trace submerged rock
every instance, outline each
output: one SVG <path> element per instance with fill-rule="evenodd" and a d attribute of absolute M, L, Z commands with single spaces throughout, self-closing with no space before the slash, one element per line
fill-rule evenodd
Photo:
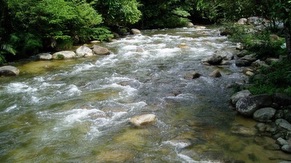
<path fill-rule="evenodd" d="M 19 69 L 13 66 L 4 66 L 0 67 L 0 76 L 15 76 L 19 75 L 20 71 Z"/>
<path fill-rule="evenodd" d="M 152 114 L 145 114 L 143 115 L 135 116 L 131 118 L 130 119 L 129 121 L 134 125 L 138 127 L 143 126 L 154 123 L 156 120 L 156 115 Z"/>
<path fill-rule="evenodd" d="M 277 125 L 282 128 L 287 129 L 285 130 L 291 131 L 291 124 L 289 122 L 284 119 L 278 119 L 275 121 L 276 125 Z"/>

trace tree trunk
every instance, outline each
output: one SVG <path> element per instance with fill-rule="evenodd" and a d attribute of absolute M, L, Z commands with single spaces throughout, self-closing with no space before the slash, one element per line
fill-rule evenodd
<path fill-rule="evenodd" d="M 285 40 L 286 44 L 287 56 L 290 61 L 291 59 L 291 31 L 289 25 L 289 23 L 286 23 L 285 26 Z"/>

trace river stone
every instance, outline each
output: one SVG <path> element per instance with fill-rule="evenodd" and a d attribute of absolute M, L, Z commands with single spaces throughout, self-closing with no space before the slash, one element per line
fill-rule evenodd
<path fill-rule="evenodd" d="M 95 161 L 104 163 L 106 162 L 108 163 L 127 162 L 132 162 L 134 158 L 134 156 L 133 152 L 125 149 L 114 149 L 110 150 L 103 150 L 97 155 L 96 159 L 98 159 Z"/>
<path fill-rule="evenodd" d="M 253 136 L 257 133 L 256 132 L 255 128 L 250 128 L 240 125 L 236 125 L 231 128 L 231 133 L 236 134 L 242 136 L 246 136 L 244 137 L 249 136 Z"/>
<path fill-rule="evenodd" d="M 251 95 L 251 92 L 248 90 L 244 90 L 240 91 L 231 96 L 231 101 L 234 106 L 238 100 L 242 98 L 247 97 Z"/>
<path fill-rule="evenodd" d="M 287 95 L 279 93 L 275 93 L 277 94 L 274 94 L 273 98 L 275 103 L 276 103 L 281 106 L 286 106 L 291 105 L 291 97 Z"/>
<path fill-rule="evenodd" d="M 110 53 L 110 51 L 106 48 L 96 45 L 93 45 L 93 50 L 94 54 L 99 55 L 109 55 Z"/>
<path fill-rule="evenodd" d="M 13 66 L 4 66 L 0 67 L 0 76 L 15 76 L 19 75 L 20 71 L 19 69 Z"/>
<path fill-rule="evenodd" d="M 201 75 L 201 74 L 195 71 L 190 72 L 186 73 L 187 74 L 183 77 L 186 79 L 195 79 L 200 77 Z"/>
<path fill-rule="evenodd" d="M 141 34 L 141 31 L 137 29 L 131 29 L 132 34 L 136 35 Z"/>
<path fill-rule="evenodd" d="M 282 128 L 287 129 L 285 130 L 291 131 L 291 124 L 289 122 L 284 119 L 278 119 L 275 121 L 276 125 L 277 125 Z"/>
<path fill-rule="evenodd" d="M 283 145 L 281 148 L 281 150 L 287 153 L 291 153 L 291 146 L 289 145 Z"/>
<path fill-rule="evenodd" d="M 49 53 L 41 53 L 37 55 L 40 60 L 50 60 L 54 57 Z"/>
<path fill-rule="evenodd" d="M 76 53 L 77 57 L 89 57 L 94 55 L 92 50 L 88 47 L 83 45 L 84 46 L 80 46 L 77 50 L 76 48 Z"/>
<path fill-rule="evenodd" d="M 154 123 L 156 120 L 156 115 L 152 114 L 145 114 L 143 115 L 135 116 L 131 118 L 130 119 L 129 121 L 134 125 L 138 127 L 143 126 Z"/>
<path fill-rule="evenodd" d="M 189 48 L 189 47 L 186 43 L 182 43 L 177 46 L 182 49 Z"/>
<path fill-rule="evenodd" d="M 280 137 L 281 138 L 279 138 L 275 141 L 281 146 L 288 145 L 288 141 Z"/>
<path fill-rule="evenodd" d="M 271 105 L 272 103 L 272 96 L 268 95 L 256 95 L 254 96 L 250 96 L 239 99 L 236 104 L 236 109 L 238 112 L 239 113 L 245 116 L 253 116 L 253 113 L 257 110 L 262 107 L 266 107 Z"/>
<path fill-rule="evenodd" d="M 270 107 L 265 107 L 267 108 L 262 108 L 254 112 L 253 117 L 256 120 L 260 122 L 267 122 L 271 120 L 274 116 L 276 112 L 276 110 L 275 109 Z"/>
<path fill-rule="evenodd" d="M 217 65 L 221 64 L 221 63 L 223 59 L 221 56 L 217 55 L 213 54 L 215 55 L 213 55 L 209 58 L 205 59 L 201 62 L 206 63 L 207 63 L 211 65 Z"/>
<path fill-rule="evenodd" d="M 61 52 L 57 52 L 52 55 L 53 57 L 53 59 L 71 59 L 76 57 L 76 53 L 72 51 L 59 51 Z"/>
<path fill-rule="evenodd" d="M 209 76 L 217 78 L 217 77 L 221 77 L 222 76 L 219 70 L 217 69 L 215 70 L 211 73 L 210 72 Z"/>
<path fill-rule="evenodd" d="M 248 24 L 247 23 L 248 20 L 246 18 L 242 18 L 238 20 L 237 24 L 242 25 Z"/>

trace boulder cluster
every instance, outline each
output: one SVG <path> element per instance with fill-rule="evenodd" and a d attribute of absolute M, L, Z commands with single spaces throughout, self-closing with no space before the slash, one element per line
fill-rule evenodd
<path fill-rule="evenodd" d="M 291 97 L 282 94 L 266 95 L 268 94 L 256 95 L 252 95 L 247 89 L 242 91 L 238 92 L 231 97 L 231 102 L 235 107 L 236 110 L 240 115 L 252 118 L 259 123 L 257 123 L 256 128 L 259 134 L 269 136 L 276 139 L 277 143 L 280 147 L 281 150 L 287 153 L 291 153 Z"/>
<path fill-rule="evenodd" d="M 90 57 L 96 55 L 106 55 L 110 54 L 110 52 L 107 48 L 97 45 L 93 45 L 91 48 L 85 45 L 81 46 L 74 51 L 62 51 L 56 52 L 52 54 L 48 53 L 42 53 L 37 55 L 38 59 L 43 60 L 60 59 L 69 59 L 85 57 Z"/>

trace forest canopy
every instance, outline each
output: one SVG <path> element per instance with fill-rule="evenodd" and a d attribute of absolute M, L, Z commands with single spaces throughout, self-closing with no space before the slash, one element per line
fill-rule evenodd
<path fill-rule="evenodd" d="M 290 12 L 291 0 L 243 0 L 239 1 L 225 0 L 127 0 L 28 0 L 24 1 L 18 0 L 0 0 L 0 64 L 7 60 L 18 58 L 25 58 L 41 51 L 51 51 L 68 48 L 74 44 L 84 43 L 90 40 L 95 40 L 105 41 L 110 40 L 113 36 L 112 32 L 122 33 L 126 33 L 130 27 L 144 28 L 169 28 L 185 26 L 188 22 L 201 23 L 219 23 L 225 21 L 235 21 L 242 17 L 255 16 L 260 16 L 268 19 L 273 22 L 283 22 L 289 34 L 290 34 L 291 25 L 290 21 L 291 17 Z"/>

